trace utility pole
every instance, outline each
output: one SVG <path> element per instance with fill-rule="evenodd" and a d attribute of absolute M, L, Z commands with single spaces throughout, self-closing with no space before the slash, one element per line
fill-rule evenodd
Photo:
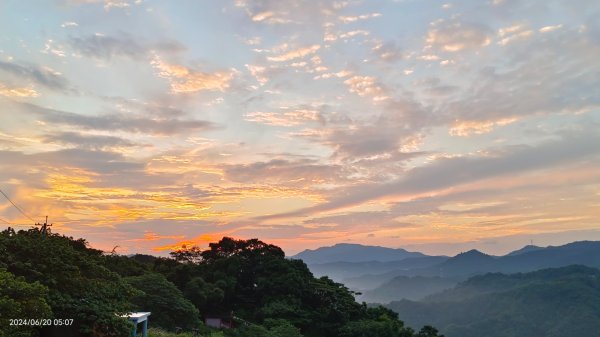
<path fill-rule="evenodd" d="M 47 235 L 48 227 L 51 227 L 52 225 L 53 224 L 48 224 L 48 216 L 45 217 L 45 221 L 43 224 L 37 223 L 36 222 L 36 226 L 42 226 L 41 228 L 41 232 L 44 239 Z"/>

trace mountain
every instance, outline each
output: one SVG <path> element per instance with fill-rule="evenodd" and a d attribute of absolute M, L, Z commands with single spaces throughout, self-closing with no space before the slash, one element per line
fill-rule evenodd
<path fill-rule="evenodd" d="M 544 249 L 545 248 L 533 245 L 527 245 L 522 248 L 509 253 L 504 256 L 510 256 L 519 255 L 521 254 Z"/>
<path fill-rule="evenodd" d="M 303 256 L 310 261 L 339 259 L 354 260 L 363 258 L 370 261 L 346 262 L 308 263 L 309 267 L 316 276 L 326 275 L 337 282 L 341 282 L 353 290 L 364 293 L 363 299 L 370 301 L 376 299 L 384 303 L 401 298 L 416 299 L 427 294 L 428 288 L 432 293 L 441 289 L 432 285 L 439 281 L 434 278 L 442 278 L 444 284 L 461 281 L 475 275 L 493 272 L 511 273 L 535 271 L 540 269 L 561 267 L 576 264 L 600 268 L 600 241 L 581 241 L 559 246 L 540 247 L 534 246 L 527 246 L 503 256 L 491 256 L 476 250 L 467 251 L 450 258 L 442 256 L 431 256 L 387 248 L 343 244 L 300 253 L 296 257 Z M 381 256 L 383 251 L 387 254 L 415 254 L 419 256 L 406 258 L 396 261 L 372 261 Z M 411 287 L 409 278 L 420 276 L 427 282 L 420 287 Z M 383 285 L 398 277 L 404 277 L 397 280 L 397 285 Z M 404 290 L 398 290 L 404 285 L 409 284 Z M 376 293 L 370 292 L 381 287 Z M 376 251 L 373 255 L 367 255 L 372 251 Z M 356 252 L 363 253 L 357 257 Z"/>
<path fill-rule="evenodd" d="M 510 336 L 527 337 L 596 337 L 600 328 L 600 270 L 583 266 L 566 266 L 568 267 L 546 269 L 528 273 L 520 273 L 508 275 L 497 273 L 475 276 L 451 289 L 428 297 L 418 302 L 405 300 L 390 303 L 387 307 L 397 312 L 409 326 L 419 326 L 423 324 L 433 324 L 447 337 L 506 337 Z"/>
<path fill-rule="evenodd" d="M 383 262 L 379 261 L 357 262 L 333 262 L 318 264 L 310 264 L 311 271 L 317 276 L 322 276 L 327 275 L 333 279 L 342 281 L 361 275 L 369 274 L 370 275 L 379 275 L 387 273 L 391 271 L 398 271 L 416 269 L 429 267 L 445 261 L 449 257 L 441 256 L 424 256 L 422 257 L 412 257 L 401 260 Z M 396 275 L 388 277 L 389 279 Z"/>
<path fill-rule="evenodd" d="M 380 286 L 372 290 L 366 291 L 362 295 L 357 297 L 357 300 L 373 303 L 388 303 L 392 301 L 404 299 L 413 300 L 419 300 L 431 294 L 439 292 L 453 287 L 457 284 L 456 280 L 446 278 L 417 276 L 413 277 L 402 276 L 398 276 L 386 282 Z"/>
<path fill-rule="evenodd" d="M 552 246 L 515 255 L 507 255 L 500 258 L 495 266 L 496 271 L 505 272 L 522 272 L 535 270 L 545 268 L 567 266 L 565 265 L 577 264 L 595 267 L 600 267 L 600 241 L 579 241 L 560 246 Z"/>
<path fill-rule="evenodd" d="M 600 267 L 600 241 L 579 241 L 560 246 L 551 246 L 544 248 L 539 247 L 535 248 L 530 246 L 504 256 L 496 257 L 474 250 L 459 254 L 437 265 L 422 269 L 414 269 L 400 272 L 400 275 L 409 276 L 434 276 L 458 278 L 467 278 L 474 275 L 492 272 L 514 273 L 521 272 L 528 272 L 546 268 L 556 268 L 576 264 L 594 267 Z"/>
<path fill-rule="evenodd" d="M 427 255 L 416 252 L 409 252 L 403 249 L 399 249 L 375 246 L 366 246 L 358 244 L 347 244 L 343 243 L 328 247 L 323 247 L 313 250 L 306 250 L 292 257 L 294 259 L 301 259 L 307 264 L 319 264 L 335 262 L 365 262 L 374 261 L 385 262 L 401 260 L 412 257 L 422 257 Z"/>
<path fill-rule="evenodd" d="M 345 285 L 354 290 L 364 291 L 376 288 L 396 277 L 401 276 L 424 276 L 421 274 L 427 274 L 427 276 L 438 276 L 431 273 L 431 267 L 436 266 L 449 259 L 449 257 L 443 256 L 426 256 L 428 257 L 414 258 L 410 258 L 396 262 L 405 266 L 402 268 L 396 268 L 380 273 L 369 273 L 368 269 L 360 270 L 355 270 L 354 276 L 350 276 L 341 280 Z M 309 266 L 312 271 L 313 266 Z"/>
<path fill-rule="evenodd" d="M 470 251 L 459 254 L 447 260 L 436 266 L 437 270 L 437 274 L 443 277 L 447 277 L 466 276 L 480 274 L 494 270 L 497 263 L 497 258 L 483 253 L 477 250 L 470 250 Z"/>

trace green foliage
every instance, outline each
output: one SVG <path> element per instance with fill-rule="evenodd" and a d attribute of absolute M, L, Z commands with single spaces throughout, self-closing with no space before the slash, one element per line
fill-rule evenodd
<path fill-rule="evenodd" d="M 225 336 L 230 337 L 303 337 L 299 329 L 295 327 L 289 322 L 285 320 L 275 319 L 267 319 L 262 326 L 254 324 L 242 324 L 239 328 L 225 331 Z"/>
<path fill-rule="evenodd" d="M 45 337 L 106 336 L 129 336 L 133 324 L 119 316 L 131 311 L 150 311 L 150 337 L 170 337 L 177 326 L 184 329 L 183 337 L 195 328 L 205 337 L 323 337 L 335 336 L 350 337 L 433 337 L 424 329 L 421 335 L 415 335 L 413 330 L 405 327 L 393 311 L 381 307 L 370 308 L 355 301 L 354 293 L 345 286 L 326 277 L 316 279 L 302 261 L 286 259 L 283 251 L 278 247 L 256 240 L 239 240 L 225 238 L 203 250 L 196 247 L 180 250 L 172 254 L 173 258 L 159 258 L 146 255 L 127 257 L 114 254 L 104 255 L 101 251 L 88 248 L 85 240 L 79 240 L 51 233 L 45 237 L 37 230 L 15 232 L 9 229 L 0 233 L 0 320 L 5 319 L 6 315 L 37 316 L 74 319 L 75 323 L 72 327 L 45 327 L 40 330 L 0 330 L 0 337 L 35 337 L 40 333 Z M 203 325 L 199 317 L 223 317 L 237 321 L 235 328 L 216 331 Z"/>
<path fill-rule="evenodd" d="M 197 337 L 192 334 L 193 333 L 187 332 L 175 333 L 166 331 L 159 328 L 148 328 L 148 337 Z M 222 331 L 214 331 L 208 333 L 200 334 L 199 337 L 226 337 Z"/>
<path fill-rule="evenodd" d="M 560 268 L 542 270 L 530 273 L 505 275 L 497 273 L 473 277 L 455 288 L 429 297 L 424 302 L 412 302 L 408 301 L 392 302 L 388 307 L 399 312 L 408 323 L 414 325 L 432 324 L 439 328 L 449 337 L 480 337 L 482 331 L 486 331 L 486 337 L 511 337 L 534 336 L 559 337 L 595 337 L 600 329 L 600 270 L 581 266 L 571 266 Z"/>
<path fill-rule="evenodd" d="M 150 272 L 150 267 L 146 264 L 140 262 L 134 258 L 113 254 L 103 256 L 103 263 L 106 268 L 118 274 L 123 277 L 132 276 L 137 276 L 145 274 Z"/>
<path fill-rule="evenodd" d="M 216 304 L 218 305 L 222 304 L 225 295 L 223 289 L 214 284 L 206 282 L 202 277 L 194 277 L 184 285 L 184 296 L 193 303 L 197 308 L 203 312 L 209 312 Z"/>
<path fill-rule="evenodd" d="M 350 322 L 341 329 L 340 333 L 340 337 L 413 337 L 413 330 L 405 328 L 403 322 L 399 321 L 396 313 L 386 308 L 379 306 L 381 307 L 368 308 L 366 317 L 362 320 Z"/>
<path fill-rule="evenodd" d="M 0 264 L 13 274 L 24 277 L 27 282 L 38 282 L 46 286 L 49 290 L 48 303 L 51 307 L 55 318 L 74 319 L 75 324 L 69 328 L 46 327 L 42 330 L 49 336 L 92 335 L 121 336 L 129 331 L 130 323 L 116 315 L 129 310 L 128 298 L 135 293 L 117 274 L 111 272 L 103 266 L 101 251 L 89 249 L 85 240 L 78 240 L 51 233 L 44 237 L 37 229 L 15 232 L 11 228 L 0 233 Z"/>
<path fill-rule="evenodd" d="M 39 328 L 26 325 L 22 326 L 10 326 L 10 319 L 45 319 L 52 318 L 52 312 L 50 307 L 47 302 L 48 293 L 48 289 L 38 282 L 32 283 L 27 283 L 23 277 L 17 277 L 3 269 L 0 269 L 0 337 L 24 337 L 37 336 Z"/>
<path fill-rule="evenodd" d="M 197 328 L 200 324 L 199 313 L 192 303 L 185 298 L 179 289 L 172 283 L 167 280 L 160 274 L 152 273 L 139 276 L 129 277 L 125 279 L 132 286 L 142 291 L 132 299 L 132 303 L 136 305 L 136 309 L 140 311 L 147 311 L 152 312 L 151 320 L 154 325 L 167 329 L 173 330 L 177 327 L 188 329 Z"/>
<path fill-rule="evenodd" d="M 254 337 L 301 336 L 319 337 L 332 336 L 355 336 L 412 337 L 414 332 L 404 326 L 395 313 L 385 308 L 370 308 L 355 301 L 354 294 L 345 286 L 326 277 L 316 279 L 302 261 L 286 259 L 282 250 L 278 247 L 264 243 L 256 239 L 248 240 L 237 240 L 225 237 L 219 242 L 210 244 L 208 250 L 203 251 L 194 247 L 171 254 L 183 263 L 164 260 L 155 261 L 154 270 L 162 273 L 179 287 L 205 316 L 226 316 L 232 314 L 243 319 L 236 329 L 226 331 L 227 336 L 235 337 L 250 336 Z"/>

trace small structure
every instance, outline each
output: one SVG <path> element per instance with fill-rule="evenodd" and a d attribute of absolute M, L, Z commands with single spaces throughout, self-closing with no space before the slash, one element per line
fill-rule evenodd
<path fill-rule="evenodd" d="M 126 318 L 130 321 L 134 323 L 134 328 L 133 328 L 131 336 L 133 337 L 137 337 L 138 336 L 137 331 L 138 325 L 143 322 L 142 333 L 142 337 L 147 337 L 148 323 L 148 318 L 151 314 L 151 312 L 134 312 L 132 313 L 121 316 Z"/>
<path fill-rule="evenodd" d="M 206 326 L 220 329 L 222 328 L 229 329 L 234 327 L 234 322 L 232 317 L 230 316 L 226 317 L 208 316 L 204 319 Z"/>

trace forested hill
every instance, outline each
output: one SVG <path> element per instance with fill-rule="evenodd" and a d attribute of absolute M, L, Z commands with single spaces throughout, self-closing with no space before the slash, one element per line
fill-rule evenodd
<path fill-rule="evenodd" d="M 390 303 L 387 307 L 399 313 L 409 325 L 433 324 L 448 337 L 540 337 L 598 337 L 600 330 L 600 270 L 583 266 L 569 266 L 560 268 L 546 269 L 528 273 L 509 274 L 492 273 L 473 277 L 452 289 L 430 296 L 419 302 L 405 300 Z"/>
<path fill-rule="evenodd" d="M 203 250 L 194 247 L 174 252 L 167 258 L 139 255 L 130 257 L 104 253 L 88 247 L 86 241 L 51 233 L 44 235 L 37 229 L 16 232 L 10 228 L 0 233 L 0 337 L 19 337 L 130 336 L 131 325 L 118 315 L 133 311 L 151 311 L 150 327 L 174 331 L 178 326 L 187 332 L 197 328 L 201 336 L 250 337 L 437 337 L 437 331 L 428 325 L 417 332 L 405 326 L 396 313 L 384 307 L 370 307 L 355 301 L 354 294 L 343 285 L 325 277 L 315 278 L 302 260 L 286 259 L 283 251 L 278 247 L 256 240 L 235 240 L 227 237 Z M 11 326 L 8 321 L 12 318 L 34 319 L 73 318 L 74 324 L 67 326 Z M 215 332 L 203 325 L 201 321 L 206 316 L 233 317 L 237 328 Z"/>

